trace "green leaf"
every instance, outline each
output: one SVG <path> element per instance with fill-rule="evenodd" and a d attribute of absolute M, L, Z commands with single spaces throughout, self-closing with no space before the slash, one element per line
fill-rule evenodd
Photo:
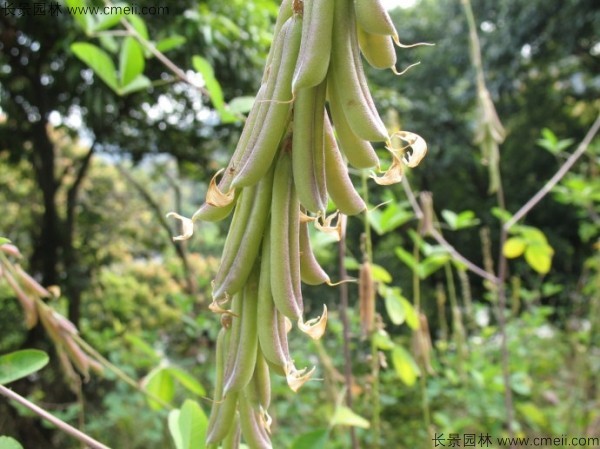
<path fill-rule="evenodd" d="M 344 259 L 344 265 L 347 270 L 357 270 L 361 267 L 359 263 L 354 257 L 346 256 Z"/>
<path fill-rule="evenodd" d="M 527 246 L 525 253 L 525 260 L 535 271 L 542 275 L 547 274 L 550 270 L 552 262 L 552 257 L 554 252 L 552 248 L 548 245 L 538 243 L 534 243 Z"/>
<path fill-rule="evenodd" d="M 438 254 L 433 254 L 424 259 L 420 265 L 419 275 L 421 279 L 425 279 L 438 270 L 444 266 L 451 258 L 448 253 L 436 253 Z"/>
<path fill-rule="evenodd" d="M 145 391 L 167 403 L 171 402 L 175 393 L 175 386 L 173 376 L 163 367 L 158 367 L 151 371 L 146 377 L 143 383 Z M 162 404 L 148 396 L 148 400 L 150 407 L 154 410 L 159 410 L 163 408 Z"/>
<path fill-rule="evenodd" d="M 338 425 L 359 427 L 365 429 L 370 427 L 369 421 L 354 412 L 349 408 L 340 404 L 336 409 L 330 423 L 331 426 Z"/>
<path fill-rule="evenodd" d="M 457 225 L 458 217 L 456 213 L 452 211 L 448 210 L 442 210 L 441 215 L 452 230 L 456 230 L 457 229 Z"/>
<path fill-rule="evenodd" d="M 138 41 L 132 37 L 127 37 L 124 41 L 121 48 L 119 65 L 120 81 L 121 88 L 129 84 L 143 72 L 145 67 L 145 61 L 142 48 Z"/>
<path fill-rule="evenodd" d="M 71 15 L 82 28 L 87 35 L 90 35 L 94 24 L 94 20 L 92 15 L 88 14 L 84 14 L 82 10 L 76 8 L 78 8 L 86 5 L 86 2 L 82 0 L 66 0 L 65 2 L 68 7 L 72 8 L 73 13 L 72 11 Z"/>
<path fill-rule="evenodd" d="M 316 429 L 301 435 L 295 440 L 292 446 L 292 449 L 323 449 L 325 448 L 329 438 L 329 429 L 325 428 L 319 428 L 321 429 Z"/>
<path fill-rule="evenodd" d="M 7 243 L 11 243 L 11 240 L 9 239 L 4 237 L 0 237 L 0 245 L 6 244 Z"/>
<path fill-rule="evenodd" d="M 419 267 L 415 259 L 412 254 L 405 250 L 401 247 L 396 247 L 395 252 L 398 258 L 404 263 L 414 272 L 419 273 Z"/>
<path fill-rule="evenodd" d="M 505 223 L 511 219 L 513 215 L 509 212 L 505 210 L 498 207 L 495 207 L 491 209 L 491 213 L 503 223 Z"/>
<path fill-rule="evenodd" d="M 80 43 L 73 43 L 70 48 L 73 53 L 88 66 L 112 89 L 116 92 L 118 92 L 118 84 L 115 67 L 113 62 L 109 55 L 103 50 L 92 44 L 78 42 Z"/>
<path fill-rule="evenodd" d="M 95 16 L 96 22 L 92 28 L 92 31 L 95 32 L 107 30 L 117 25 L 123 16 L 122 10 L 121 8 L 128 5 L 122 3 L 114 3 L 113 6 L 115 7 L 108 10 L 108 14 L 99 14 Z"/>
<path fill-rule="evenodd" d="M 401 300 L 406 317 L 406 321 L 409 327 L 414 330 L 418 330 L 420 327 L 420 322 L 418 314 L 412 303 L 404 297 L 402 297 Z"/>
<path fill-rule="evenodd" d="M 177 48 L 186 43 L 186 37 L 178 35 L 174 35 L 163 39 L 157 42 L 155 46 L 157 50 L 161 52 L 161 53 L 165 53 L 173 49 Z"/>
<path fill-rule="evenodd" d="M 518 237 L 513 237 L 508 239 L 507 239 L 503 247 L 503 253 L 505 257 L 510 258 L 515 258 L 521 256 L 525 250 L 526 246 L 526 242 L 522 238 Z"/>
<path fill-rule="evenodd" d="M 371 269 L 372 275 L 374 280 L 379 282 L 386 283 L 386 284 L 392 282 L 392 277 L 391 275 L 386 269 L 379 265 L 375 264 L 371 264 Z"/>
<path fill-rule="evenodd" d="M 10 437 L 6 436 L 0 436 L 0 449 L 23 449 L 23 446 L 16 440 Z"/>
<path fill-rule="evenodd" d="M 205 449 L 205 440 L 208 423 L 208 420 L 204 412 L 198 404 L 198 403 L 192 400 L 186 400 L 183 405 L 180 411 L 179 421 L 179 427 L 182 439 L 182 449 Z"/>
<path fill-rule="evenodd" d="M 381 288 L 380 293 L 384 298 L 385 305 L 387 314 L 394 325 L 400 325 L 405 322 L 406 317 L 406 313 L 401 300 L 402 297 L 400 289 L 396 287 L 392 288 Z"/>
<path fill-rule="evenodd" d="M 233 98 L 228 104 L 230 111 L 235 114 L 244 114 L 248 113 L 251 109 L 255 101 L 255 96 L 241 96 Z"/>
<path fill-rule="evenodd" d="M 165 369 L 183 386 L 188 390 L 196 395 L 203 396 L 207 394 L 203 386 L 191 375 L 179 367 L 171 366 Z"/>
<path fill-rule="evenodd" d="M 475 217 L 475 213 L 469 210 L 460 212 L 459 214 L 449 210 L 443 210 L 441 213 L 443 218 L 448 224 L 452 230 L 458 230 L 478 225 L 480 221 Z"/>
<path fill-rule="evenodd" d="M 180 409 L 174 409 L 169 413 L 168 418 L 168 425 L 169 431 L 172 437 L 175 444 L 176 449 L 183 449 L 183 440 L 180 427 L 179 428 Z"/>
<path fill-rule="evenodd" d="M 27 376 L 43 368 L 49 361 L 48 355 L 44 351 L 33 349 L 26 349 L 13 352 L 0 356 L 0 384 L 6 384 L 13 381 Z"/>
<path fill-rule="evenodd" d="M 146 25 L 143 19 L 139 16 L 132 13 L 126 16 L 127 20 L 142 38 L 147 41 L 149 40 L 149 36 Z"/>
<path fill-rule="evenodd" d="M 525 402 L 523 403 L 517 403 L 516 407 L 519 413 L 529 422 L 540 428 L 548 428 L 548 421 L 545 415 L 534 403 L 530 402 Z"/>
<path fill-rule="evenodd" d="M 229 111 L 225 109 L 225 105 L 221 87 L 214 75 L 214 70 L 208 61 L 204 58 L 200 56 L 193 56 L 192 63 L 195 70 L 201 74 L 204 80 L 206 89 L 207 90 L 214 107 L 219 114 L 222 122 L 225 123 L 231 123 L 237 121 L 237 117 Z"/>
<path fill-rule="evenodd" d="M 126 334 L 124 339 L 132 345 L 132 346 L 148 356 L 157 362 L 161 359 L 153 348 L 141 338 L 133 334 Z"/>
<path fill-rule="evenodd" d="M 412 356 L 401 346 L 396 346 L 392 352 L 392 362 L 397 375 L 407 386 L 413 386 L 415 383 L 418 376 L 420 375 L 420 371 Z"/>
<path fill-rule="evenodd" d="M 121 88 L 118 95 L 126 95 L 131 93 L 149 88 L 151 84 L 150 80 L 144 75 L 138 75 L 134 80 L 127 85 Z"/>
<path fill-rule="evenodd" d="M 381 350 L 388 351 L 393 349 L 395 345 L 388 334 L 384 330 L 380 330 L 373 334 L 373 343 L 377 348 Z"/>

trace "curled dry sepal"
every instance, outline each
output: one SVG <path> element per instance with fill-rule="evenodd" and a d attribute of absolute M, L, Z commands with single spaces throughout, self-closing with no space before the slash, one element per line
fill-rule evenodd
<path fill-rule="evenodd" d="M 27 328 L 33 328 L 39 321 L 54 344 L 56 348 L 62 366 L 73 388 L 78 379 L 73 367 L 74 365 L 87 381 L 91 369 L 101 372 L 103 367 L 95 360 L 89 357 L 79 345 L 74 337 L 78 334 L 77 328 L 73 323 L 46 304 L 43 299 L 51 299 L 60 297 L 60 290 L 57 286 L 43 287 L 17 263 L 11 260 L 22 257 L 17 247 L 9 243 L 0 244 L 0 278 L 4 279 L 13 291 L 24 312 Z"/>
<path fill-rule="evenodd" d="M 297 391 L 314 374 L 314 368 L 296 369 L 288 345 L 288 333 L 293 322 L 312 338 L 321 338 L 326 328 L 327 307 L 319 318 L 304 320 L 303 285 L 333 284 L 317 260 L 310 244 L 309 225 L 317 231 L 342 236 L 345 215 L 354 215 L 365 211 L 367 206 L 353 186 L 347 164 L 357 169 L 382 169 L 372 142 L 384 142 L 393 162 L 381 177 L 373 171 L 372 176 L 378 184 L 392 184 L 401 181 L 404 166 L 415 167 L 427 153 L 425 141 L 414 133 L 399 131 L 390 136 L 376 108 L 364 74 L 362 58 L 376 68 L 396 70 L 396 46 L 403 48 L 391 19 L 380 0 L 283 0 L 275 25 L 274 42 L 268 55 L 261 85 L 230 162 L 211 179 L 205 202 L 190 219 L 174 213 L 168 214 L 182 221 L 182 233 L 176 239 L 181 240 L 192 236 L 194 221 L 221 221 L 233 212 L 219 268 L 213 282 L 211 311 L 221 314 L 223 325 L 217 343 L 217 371 L 214 401 L 207 432 L 207 444 L 229 444 L 240 432 L 249 447 L 270 448 L 270 426 L 265 425 L 270 396 L 270 373 L 283 376 L 292 390 Z M 339 211 L 327 215 L 330 200 Z"/>

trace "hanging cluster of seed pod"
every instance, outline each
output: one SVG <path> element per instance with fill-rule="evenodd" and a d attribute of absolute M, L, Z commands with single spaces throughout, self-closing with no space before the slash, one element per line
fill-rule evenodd
<path fill-rule="evenodd" d="M 371 96 L 363 69 L 361 54 L 373 67 L 396 69 L 395 44 L 401 47 L 392 21 L 379 0 L 283 0 L 275 27 L 274 40 L 257 96 L 229 165 L 212 179 L 205 202 L 190 220 L 172 213 L 183 222 L 182 240 L 192 234 L 194 220 L 218 221 L 233 213 L 219 269 L 213 282 L 211 310 L 221 314 L 222 327 L 218 335 L 216 389 L 207 432 L 208 447 L 235 448 L 242 437 L 250 448 L 270 448 L 270 372 L 283 375 L 294 392 L 310 378 L 314 370 L 296 369 L 288 348 L 288 335 L 293 323 L 313 338 L 320 338 L 326 328 L 327 308 L 319 318 L 305 321 L 301 283 L 312 285 L 331 284 L 329 276 L 318 263 L 310 246 L 309 224 L 323 231 L 339 232 L 341 214 L 354 215 L 366 210 L 366 204 L 355 189 L 349 176 L 346 160 L 355 168 L 381 170 L 380 162 L 371 142 L 384 142 L 393 160 L 383 175 L 371 174 L 377 183 L 390 184 L 401 180 L 403 164 L 415 167 L 427 151 L 423 139 L 407 131 L 394 134 L 408 144 L 402 148 L 395 148 Z M 338 211 L 327 217 L 326 212 L 330 198 Z"/>

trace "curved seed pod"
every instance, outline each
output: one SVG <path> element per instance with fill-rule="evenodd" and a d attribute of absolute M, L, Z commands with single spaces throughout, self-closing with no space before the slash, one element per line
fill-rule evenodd
<path fill-rule="evenodd" d="M 370 93 L 364 73 L 356 33 L 356 24 L 351 0 L 336 0 L 332 41 L 332 56 L 329 74 L 331 86 L 335 91 L 346 118 L 353 131 L 361 138 L 371 141 L 387 141 L 389 137 L 385 126 L 378 113 Z"/>
<path fill-rule="evenodd" d="M 286 21 L 292 16 L 293 12 L 292 5 L 294 0 L 283 0 L 280 6 L 276 20 L 273 33 L 274 39 L 281 35 L 281 30 Z M 264 83 L 269 76 L 273 60 L 273 55 L 275 51 L 275 45 L 272 45 L 266 60 L 264 73 L 263 74 L 262 83 Z"/>
<path fill-rule="evenodd" d="M 334 7 L 334 0 L 304 0 L 301 46 L 292 81 L 292 90 L 295 94 L 301 89 L 316 86 L 324 80 L 328 70 L 331 53 L 332 32 Z"/>
<path fill-rule="evenodd" d="M 272 449 L 272 445 L 270 439 L 267 429 L 267 425 L 265 415 L 262 410 L 253 408 L 251 403 L 248 399 L 245 394 L 240 394 L 239 406 L 240 424 L 243 438 L 250 449 Z"/>
<path fill-rule="evenodd" d="M 367 61 L 371 66 L 377 69 L 385 69 L 395 67 L 397 60 L 396 51 L 392 37 L 386 35 L 370 33 L 366 31 L 359 26 L 357 26 L 357 33 L 360 50 Z"/>
<path fill-rule="evenodd" d="M 355 215 L 365 210 L 366 206 L 362 198 L 355 189 L 348 172 L 347 166 L 338 148 L 329 119 L 325 117 L 325 160 L 326 182 L 328 192 L 332 200 L 341 213 L 348 215 Z"/>
<path fill-rule="evenodd" d="M 398 40 L 396 29 L 386 9 L 381 0 L 354 0 L 354 4 L 357 20 L 362 28 L 370 33 L 391 36 L 396 40 Z"/>
<path fill-rule="evenodd" d="M 265 411 L 269 407 L 271 399 L 271 387 L 269 366 L 262 353 L 262 352 L 259 346 L 256 357 L 256 363 L 251 381 L 247 386 L 245 390 L 246 396 L 254 408 L 258 408 L 262 407 Z"/>
<path fill-rule="evenodd" d="M 260 87 L 245 123 L 241 134 L 233 154 L 228 164 L 218 185 L 220 191 L 227 192 L 231 189 L 231 183 L 235 176 L 245 155 L 249 148 L 249 144 L 255 139 L 260 129 L 260 125 L 266 113 L 264 106 L 264 101 L 266 97 L 273 90 L 275 82 L 263 83 Z M 210 204 L 207 204 L 207 213 L 211 209 Z"/>
<path fill-rule="evenodd" d="M 215 410 L 215 418 L 211 426 L 210 420 L 207 430 L 206 443 L 211 444 L 217 443 L 223 440 L 230 431 L 235 419 L 236 410 L 238 406 L 238 393 L 230 393 L 219 403 L 213 404 L 213 410 Z"/>
<path fill-rule="evenodd" d="M 256 194 L 257 186 L 253 186 L 242 191 L 236 205 L 233 216 L 225 242 L 218 271 L 215 277 L 214 284 L 215 287 L 221 285 L 229 273 L 242 244 L 247 225 L 253 209 L 253 201 Z M 222 299 L 216 294 L 223 292 L 218 292 L 213 287 L 213 299 L 216 300 Z"/>
<path fill-rule="evenodd" d="M 331 115 L 337 138 L 341 149 L 351 165 L 358 169 L 369 168 L 379 166 L 379 159 L 373 147 L 370 142 L 357 136 L 350 125 L 347 121 L 335 89 L 331 85 L 331 78 L 328 82 L 328 95 Z"/>
<path fill-rule="evenodd" d="M 238 319 L 239 331 L 239 339 L 237 348 L 233 349 L 236 355 L 234 364 L 231 370 L 225 372 L 224 385 L 223 389 L 224 395 L 228 395 L 232 391 L 238 391 L 245 387 L 250 381 L 253 375 L 256 362 L 256 357 L 258 346 L 257 325 L 258 267 L 255 267 L 244 287 L 243 294 L 241 315 Z"/>
<path fill-rule="evenodd" d="M 271 287 L 274 302 L 278 310 L 293 321 L 297 321 L 302 315 L 303 305 L 300 287 L 298 226 L 299 222 L 299 203 L 296 195 L 292 176 L 291 157 L 288 151 L 282 151 L 276 165 L 274 177 L 271 213 L 270 240 L 270 255 L 271 259 L 270 270 Z"/>
<path fill-rule="evenodd" d="M 312 250 L 307 222 L 300 222 L 300 229 L 299 239 L 300 245 L 300 266 L 302 282 L 309 285 L 319 285 L 325 283 L 330 283 L 330 279 L 328 275 L 318 262 Z"/>
<path fill-rule="evenodd" d="M 226 264 L 222 264 L 223 268 L 220 267 L 216 277 L 213 289 L 213 298 L 217 299 L 227 295 L 231 296 L 241 289 L 248 278 L 253 265 L 258 255 L 265 227 L 269 219 L 273 182 L 273 166 L 255 188 L 250 188 L 254 193 L 252 200 L 252 207 L 246 222 L 232 222 L 232 226 L 240 226 L 243 230 L 243 235 L 233 259 Z"/>
<path fill-rule="evenodd" d="M 326 83 L 322 83 L 318 86 L 299 90 L 296 96 L 293 111 L 292 158 L 292 164 L 294 183 L 300 203 L 308 210 L 315 213 L 325 211 L 327 204 L 327 192 L 325 182 L 324 143 L 324 126 Z"/>
<path fill-rule="evenodd" d="M 272 77 L 275 81 L 275 87 L 272 96 L 267 96 L 265 100 L 267 110 L 264 120 L 260 121 L 260 131 L 241 162 L 241 168 L 231 184 L 233 188 L 253 185 L 264 176 L 272 163 L 281 140 L 289 123 L 290 117 L 292 95 L 291 86 L 291 80 L 296 62 L 300 44 L 302 21 L 299 16 L 293 16 L 283 26 L 279 34 L 283 34 L 282 55 L 279 66 L 272 65 L 272 69 L 276 67 L 269 76 L 269 82 Z"/>
<path fill-rule="evenodd" d="M 271 284 L 270 239 L 269 232 L 267 232 L 264 239 L 262 251 L 261 268 L 258 295 L 258 311 L 257 315 L 258 319 L 257 327 L 259 342 L 262 353 L 267 361 L 279 375 L 285 375 L 285 368 L 291 360 L 288 344 L 285 322 L 285 318 L 275 307 L 271 290 Z"/>
<path fill-rule="evenodd" d="M 222 440 L 229 430 L 231 421 L 224 421 L 220 416 L 229 414 L 232 404 L 225 405 L 223 398 L 223 384 L 226 359 L 226 353 L 231 335 L 231 330 L 224 327 L 219 332 L 216 344 L 216 375 L 214 401 L 208 423 L 206 440 L 207 444 L 216 443 Z M 235 415 L 235 408 L 237 401 L 232 394 L 228 400 L 233 402 L 233 412 Z M 224 413 L 222 409 L 226 409 Z"/>
<path fill-rule="evenodd" d="M 239 413 L 235 413 L 234 421 L 229 432 L 222 442 L 221 449 L 239 449 L 241 440 L 241 431 L 240 424 Z"/>

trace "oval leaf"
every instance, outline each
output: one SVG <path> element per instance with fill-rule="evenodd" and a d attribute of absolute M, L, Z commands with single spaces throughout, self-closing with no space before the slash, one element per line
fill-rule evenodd
<path fill-rule="evenodd" d="M 552 260 L 553 251 L 550 246 L 541 244 L 534 244 L 528 246 L 525 252 L 525 260 L 534 270 L 540 274 L 546 274 L 550 271 Z"/>
<path fill-rule="evenodd" d="M 41 369 L 48 363 L 49 359 L 47 354 L 41 350 L 29 349 L 25 349 L 0 356 L 0 384 L 5 384 L 27 376 Z"/>
<path fill-rule="evenodd" d="M 23 449 L 23 446 L 16 440 L 10 437 L 6 436 L 0 436 L 0 449 Z"/>
<path fill-rule="evenodd" d="M 167 403 L 168 403 L 173 399 L 175 391 L 175 386 L 173 377 L 165 368 L 161 367 L 150 372 L 144 380 L 144 389 L 149 393 Z M 162 404 L 148 396 L 148 400 L 150 407 L 154 410 L 159 410 L 163 408 Z"/>
<path fill-rule="evenodd" d="M 145 65 L 145 61 L 142 48 L 138 41 L 131 37 L 127 37 L 124 41 L 121 48 L 119 65 L 120 79 L 120 85 L 123 87 L 128 85 L 141 74 L 143 73 Z"/>
<path fill-rule="evenodd" d="M 183 449 L 183 439 L 181 433 L 180 427 L 179 426 L 180 410 L 176 409 L 170 412 L 168 416 L 168 428 L 171 435 L 175 444 L 176 449 Z"/>
<path fill-rule="evenodd" d="M 395 370 L 399 378 L 408 386 L 413 386 L 415 383 L 417 378 L 420 374 L 420 370 L 411 355 L 403 348 L 397 345 L 392 352 L 392 362 Z"/>
<path fill-rule="evenodd" d="M 206 392 L 203 386 L 191 375 L 179 367 L 172 366 L 165 369 L 181 384 L 181 385 L 191 392 L 200 396 L 206 395 Z"/>
<path fill-rule="evenodd" d="M 118 92 L 118 85 L 115 66 L 111 58 L 105 51 L 94 45 L 89 43 L 73 43 L 70 48 L 73 53 L 96 73 L 101 80 L 105 82 L 108 86 L 116 92 Z"/>
<path fill-rule="evenodd" d="M 505 243 L 503 249 L 503 253 L 505 257 L 510 258 L 514 258 L 518 257 L 524 253 L 526 246 L 526 242 L 522 239 L 518 237 L 508 238 Z"/>
<path fill-rule="evenodd" d="M 330 424 L 331 426 L 338 425 L 351 426 L 363 428 L 369 428 L 370 426 L 369 421 L 354 412 L 349 408 L 345 406 L 341 405 L 336 408 L 334 415 L 331 420 Z"/>
<path fill-rule="evenodd" d="M 208 420 L 204 412 L 198 404 L 198 403 L 192 400 L 186 400 L 181 408 L 178 423 L 179 421 L 179 428 L 182 440 L 182 449 L 205 449 L 205 442 L 206 432 L 208 424 Z"/>

